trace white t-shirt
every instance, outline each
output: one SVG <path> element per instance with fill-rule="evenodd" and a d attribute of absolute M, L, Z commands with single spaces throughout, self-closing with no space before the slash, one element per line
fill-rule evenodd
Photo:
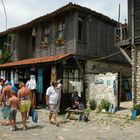
<path fill-rule="evenodd" d="M 46 92 L 46 95 L 50 96 L 49 97 L 49 104 L 57 104 L 58 100 L 58 96 L 57 92 L 56 92 L 54 87 L 52 86 L 48 88 Z"/>

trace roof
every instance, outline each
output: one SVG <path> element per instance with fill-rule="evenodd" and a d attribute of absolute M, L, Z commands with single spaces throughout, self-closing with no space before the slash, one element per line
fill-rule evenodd
<path fill-rule="evenodd" d="M 39 64 L 53 62 L 58 62 L 60 60 L 66 59 L 72 57 L 73 55 L 74 54 L 66 53 L 68 54 L 63 54 L 52 56 L 44 57 L 34 58 L 26 59 L 18 61 L 11 62 L 2 64 L 1 63 L 0 68 L 5 68 L 19 66 L 28 65 Z"/>
<path fill-rule="evenodd" d="M 92 15 L 104 20 L 105 21 L 106 21 L 115 25 L 117 24 L 117 21 L 114 20 L 102 14 L 92 10 L 86 7 L 81 6 L 76 4 L 74 4 L 70 2 L 70 3 L 58 9 L 53 12 L 37 18 L 28 23 L 15 27 L 9 29 L 3 32 L 0 32 L 0 36 L 4 35 L 8 33 L 15 32 L 15 31 L 25 29 L 32 28 L 39 23 L 45 21 L 46 19 L 50 19 L 49 18 L 57 15 L 63 13 L 72 9 L 83 11 L 87 13 L 92 14 Z"/>

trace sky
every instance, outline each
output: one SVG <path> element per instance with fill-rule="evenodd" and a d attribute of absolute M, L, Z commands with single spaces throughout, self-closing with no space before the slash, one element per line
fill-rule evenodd
<path fill-rule="evenodd" d="M 25 23 L 27 23 L 36 18 L 52 12 L 61 7 L 69 3 L 70 2 L 89 8 L 95 11 L 103 14 L 113 19 L 118 20 L 119 2 L 121 6 L 120 15 L 121 22 L 124 22 L 124 19 L 127 19 L 127 0 L 3 0 L 6 9 L 7 17 L 7 28 L 15 27 L 21 25 Z M 6 20 L 2 3 L 2 0 L 0 0 L 0 32 L 5 31 L 6 29 Z"/>

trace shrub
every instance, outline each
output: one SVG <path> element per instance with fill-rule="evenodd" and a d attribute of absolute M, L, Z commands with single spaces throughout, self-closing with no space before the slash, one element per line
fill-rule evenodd
<path fill-rule="evenodd" d="M 90 99 L 89 106 L 90 104 L 90 109 L 93 110 L 97 109 L 96 108 L 96 102 L 93 98 L 91 101 Z"/>
<path fill-rule="evenodd" d="M 105 109 L 107 111 L 108 111 L 111 104 L 108 100 L 104 99 L 102 99 L 100 104 L 99 105 L 99 110 L 102 111 L 100 110 Z"/>

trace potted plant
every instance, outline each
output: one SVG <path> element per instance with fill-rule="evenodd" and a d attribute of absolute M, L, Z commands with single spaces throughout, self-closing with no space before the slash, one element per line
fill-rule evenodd
<path fill-rule="evenodd" d="M 63 45 L 64 43 L 64 39 L 62 38 L 58 38 L 55 40 L 55 44 L 58 45 Z"/>
<path fill-rule="evenodd" d="M 48 48 L 48 41 L 44 41 L 46 42 L 42 41 L 40 45 L 41 48 Z"/>

